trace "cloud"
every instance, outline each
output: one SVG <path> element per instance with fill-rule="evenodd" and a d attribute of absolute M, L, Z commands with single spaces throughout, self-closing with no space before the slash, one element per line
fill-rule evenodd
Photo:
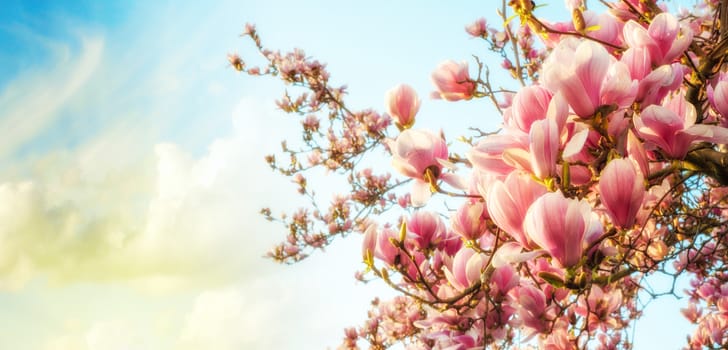
<path fill-rule="evenodd" d="M 108 31 L 105 37 L 79 28 L 66 28 L 73 36 L 62 40 L 46 38 L 36 33 L 25 33 L 48 49 L 47 65 L 31 65 L 0 91 L 0 128 L 6 131 L 0 145 L 0 290 L 19 290 L 35 277 L 47 278 L 52 283 L 125 281 L 143 289 L 157 291 L 199 284 L 226 284 L 252 273 L 254 266 L 274 239 L 258 233 L 265 224 L 257 212 L 263 197 L 277 191 L 268 181 L 270 172 L 261 160 L 267 133 L 280 133 L 281 128 L 274 124 L 270 107 L 254 99 L 243 99 L 227 118 L 240 95 L 220 87 L 233 85 L 223 79 L 238 80 L 226 67 L 223 47 L 209 48 L 210 42 L 220 45 L 216 26 L 205 25 L 219 21 L 215 13 L 233 16 L 220 7 L 201 17 L 195 7 L 173 8 L 174 17 L 194 21 L 204 29 L 180 40 L 160 40 L 158 36 L 140 35 L 134 22 L 126 30 Z M 159 36 L 169 39 L 177 36 L 177 27 L 160 25 Z M 231 20 L 230 39 L 235 41 L 238 28 Z"/>
<path fill-rule="evenodd" d="M 108 133 L 74 152 L 56 152 L 32 161 L 27 167 L 31 175 L 22 180 L 0 183 L 0 288 L 18 289 L 39 272 L 54 282 L 128 280 L 153 289 L 178 286 L 190 281 L 202 279 L 211 283 L 231 281 L 246 273 L 253 261 L 260 259 L 271 239 L 261 239 L 256 228 L 261 222 L 253 198 L 272 190 L 272 185 L 260 180 L 268 173 L 251 144 L 258 138 L 259 128 L 248 129 L 245 120 L 265 117 L 265 109 L 252 100 L 243 100 L 237 108 L 232 135 L 214 140 L 204 155 L 195 158 L 176 144 L 160 143 L 140 156 L 121 132 Z M 128 154 L 123 150 L 135 150 Z"/>
<path fill-rule="evenodd" d="M 51 55 L 58 60 L 53 71 L 41 70 L 27 72 L 18 80 L 8 85 L 0 94 L 0 108 L 3 112 L 3 116 L 0 120 L 0 130 L 4 130 L 3 137 L 0 141 L 0 159 L 13 153 L 16 149 L 29 141 L 50 124 L 59 116 L 59 109 L 84 86 L 99 67 L 103 56 L 104 48 L 104 39 L 99 37 L 82 37 L 80 53 L 76 57 L 67 53 L 71 50 L 65 45 L 50 45 L 52 50 Z"/>
<path fill-rule="evenodd" d="M 235 289 L 225 289 L 204 292 L 196 298 L 193 309 L 185 316 L 186 322 L 178 341 L 178 350 L 207 348 L 211 349 L 230 350 L 249 348 L 253 345 L 259 345 L 266 340 L 258 338 L 267 333 L 265 328 L 274 323 L 269 312 L 265 310 L 263 305 L 254 303 L 245 293 Z"/>

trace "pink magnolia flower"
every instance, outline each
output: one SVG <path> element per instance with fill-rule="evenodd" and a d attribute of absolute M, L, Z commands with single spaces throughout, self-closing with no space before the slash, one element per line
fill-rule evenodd
<path fill-rule="evenodd" d="M 623 27 L 624 23 L 608 13 L 599 13 L 595 11 L 591 11 L 587 10 L 582 13 L 588 33 L 592 37 L 616 45 L 621 45 Z"/>
<path fill-rule="evenodd" d="M 639 117 L 635 118 L 634 122 L 637 133 L 645 140 L 658 147 L 664 154 L 673 159 L 684 159 L 692 143 L 700 141 L 708 141 L 721 144 L 728 143 L 728 129 L 712 125 L 696 124 L 696 111 L 693 105 L 686 102 L 683 94 L 679 94 L 665 101 L 662 106 L 650 105 L 643 110 Z"/>
<path fill-rule="evenodd" d="M 678 63 L 674 63 L 671 65 L 664 65 L 652 70 L 644 77 L 639 79 L 639 86 L 635 97 L 635 101 L 639 102 L 643 107 L 648 105 L 660 103 L 667 94 L 678 89 L 681 84 L 687 68 Z"/>
<path fill-rule="evenodd" d="M 589 330 L 593 331 L 600 327 L 604 332 L 608 329 L 613 329 L 619 325 L 619 320 L 612 315 L 617 311 L 622 303 L 623 298 L 620 290 L 604 290 L 596 284 L 592 286 L 586 302 L 582 299 L 575 309 L 577 313 L 583 316 L 587 316 L 589 320 Z"/>
<path fill-rule="evenodd" d="M 531 130 L 531 126 L 534 122 L 545 118 L 552 96 L 551 92 L 539 85 L 533 85 L 521 89 L 513 98 L 511 108 L 507 109 L 504 114 L 504 118 L 506 126 L 514 127 L 526 133 Z"/>
<path fill-rule="evenodd" d="M 608 163 L 601 173 L 598 186 L 602 204 L 605 206 L 608 214 L 616 226 L 624 229 L 634 226 L 636 216 L 641 207 L 646 191 L 644 187 L 644 177 L 641 172 L 636 169 L 634 162 L 628 159 L 614 159 Z"/>
<path fill-rule="evenodd" d="M 368 257 L 373 257 L 376 250 L 377 240 L 377 233 L 378 229 L 376 224 L 372 224 L 365 230 L 364 239 L 362 245 L 362 257 L 365 262 L 370 258 Z"/>
<path fill-rule="evenodd" d="M 484 18 L 480 18 L 471 24 L 465 27 L 466 32 L 470 35 L 474 37 L 483 37 L 488 34 L 487 33 L 487 26 L 486 19 Z"/>
<path fill-rule="evenodd" d="M 541 332 L 547 330 L 547 323 L 545 319 L 546 305 L 546 297 L 542 291 L 532 286 L 529 285 L 516 288 L 512 290 L 511 294 L 514 299 L 514 304 L 517 308 L 517 313 L 524 326 L 530 328 L 535 332 Z"/>
<path fill-rule="evenodd" d="M 466 201 L 451 218 L 451 226 L 454 231 L 465 239 L 470 240 L 476 240 L 486 232 L 487 228 L 485 207 L 482 202 L 476 202 L 474 203 Z"/>
<path fill-rule="evenodd" d="M 415 180 L 414 181 L 411 199 L 413 205 L 420 206 L 425 205 L 431 194 L 429 185 L 425 180 L 425 175 L 427 168 L 431 171 L 435 177 L 441 177 L 446 181 L 456 181 L 453 174 L 441 174 L 442 163 L 448 159 L 448 151 L 446 143 L 442 138 L 428 130 L 417 130 L 407 129 L 398 136 L 395 142 L 390 142 L 389 146 L 393 156 L 392 165 L 398 172 Z"/>
<path fill-rule="evenodd" d="M 472 98 L 476 88 L 475 82 L 469 77 L 468 66 L 466 62 L 459 63 L 449 60 L 440 64 L 432 74 L 432 82 L 438 90 L 432 96 L 436 98 L 441 98 L 449 101 L 468 100 Z"/>
<path fill-rule="evenodd" d="M 388 114 L 392 117 L 397 125 L 402 128 L 406 129 L 410 127 L 414 124 L 415 118 L 420 106 L 420 100 L 415 91 L 411 86 L 404 84 L 400 84 L 387 92 L 385 96 L 385 102 Z"/>
<path fill-rule="evenodd" d="M 379 259 L 388 265 L 394 265 L 396 261 L 396 258 L 399 254 L 399 250 L 390 240 L 398 240 L 398 233 L 390 228 L 385 228 L 380 231 L 376 228 L 376 225 L 372 225 L 366 232 L 364 246 L 364 256 L 366 259 L 367 250 L 371 251 L 373 247 L 373 256 Z M 373 242 L 375 239 L 376 243 Z"/>
<path fill-rule="evenodd" d="M 638 23 L 631 20 L 626 23 L 623 29 L 623 33 L 624 39 L 629 46 L 633 48 L 644 48 L 649 55 L 651 61 L 654 66 L 658 66 L 670 63 L 680 56 L 685 51 L 692 41 L 692 32 L 686 27 L 681 27 L 675 16 L 669 13 L 663 12 L 654 17 L 647 29 Z"/>
<path fill-rule="evenodd" d="M 509 149 L 522 149 L 525 154 L 528 147 L 528 135 L 524 133 L 510 133 L 491 135 L 483 139 L 474 147 L 469 150 L 467 156 L 468 160 L 472 163 L 474 168 L 481 172 L 490 173 L 499 176 L 505 176 L 512 172 L 515 168 L 514 163 L 504 159 L 504 152 Z"/>
<path fill-rule="evenodd" d="M 723 126 L 728 125 L 728 74 L 721 73 L 720 77 L 715 86 L 709 85 L 708 84 L 707 91 L 708 98 L 712 106 L 722 118 L 720 119 Z"/>
<path fill-rule="evenodd" d="M 491 284 L 495 287 L 493 291 L 496 294 L 505 294 L 518 285 L 520 279 L 519 275 L 513 266 L 509 264 L 495 268 L 490 278 Z"/>
<path fill-rule="evenodd" d="M 475 282 L 480 281 L 481 274 L 488 260 L 487 257 L 482 254 L 478 253 L 471 249 L 461 249 L 455 256 L 452 263 L 452 269 L 443 268 L 443 270 L 448 281 L 454 287 L 459 290 L 463 290 L 474 284 Z"/>
<path fill-rule="evenodd" d="M 625 51 L 620 59 L 620 61 L 626 64 L 632 78 L 640 81 L 649 74 L 653 69 L 649 53 L 646 48 L 640 47 L 631 47 Z"/>
<path fill-rule="evenodd" d="M 592 214 L 592 209 L 588 202 L 583 200 L 567 199 L 560 190 L 556 192 L 547 193 L 536 200 L 527 211 L 523 225 L 525 232 L 533 242 L 544 249 L 561 267 L 570 267 L 579 263 L 583 255 L 585 247 L 597 236 L 603 231 L 601 224 Z"/>
<path fill-rule="evenodd" d="M 502 229 L 517 241 L 522 246 L 526 248 L 533 248 L 532 242 L 523 229 L 523 223 L 526 213 L 533 202 L 547 192 L 544 186 L 537 183 L 526 173 L 514 171 L 506 177 L 505 181 L 496 181 L 491 185 L 486 202 L 491 219 Z"/>
<path fill-rule="evenodd" d="M 421 249 L 427 249 L 432 246 L 437 246 L 443 239 L 446 233 L 446 229 L 445 225 L 437 213 L 429 211 L 419 210 L 414 212 L 407 223 L 408 237 L 412 239 L 417 247 Z"/>
<path fill-rule="evenodd" d="M 573 38 L 569 38 L 559 42 L 543 65 L 542 72 L 544 85 L 550 90 L 556 92 L 561 92 L 576 115 L 585 118 L 590 118 L 602 105 L 614 105 L 621 107 L 630 105 L 634 100 L 638 83 L 632 80 L 627 65 L 617 61 L 603 46 L 591 41 L 579 41 Z"/>

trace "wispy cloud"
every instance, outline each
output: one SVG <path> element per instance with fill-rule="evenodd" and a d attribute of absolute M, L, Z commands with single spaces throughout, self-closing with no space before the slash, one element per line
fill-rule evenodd
<path fill-rule="evenodd" d="M 0 94 L 0 109 L 3 113 L 0 123 L 0 130 L 4 130 L 3 137 L 0 141 L 0 159 L 11 154 L 20 146 L 30 141 L 60 116 L 59 109 L 63 107 L 65 102 L 79 91 L 99 67 L 104 51 L 104 40 L 99 37 L 86 37 L 81 39 L 81 49 L 77 56 L 64 54 L 70 48 L 60 45 L 54 45 L 53 50 L 62 52 L 55 52 L 50 55 L 61 60 L 54 63 L 55 68 L 51 71 L 41 70 L 27 72 L 20 78 L 7 86 Z"/>

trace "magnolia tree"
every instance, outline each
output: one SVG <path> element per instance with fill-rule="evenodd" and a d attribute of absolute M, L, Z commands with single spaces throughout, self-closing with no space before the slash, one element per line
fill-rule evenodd
<path fill-rule="evenodd" d="M 249 24 L 242 35 L 250 39 L 266 61 L 262 66 L 249 66 L 237 54 L 229 57 L 232 67 L 253 76 L 273 76 L 292 86 L 278 102 L 279 109 L 300 117 L 302 140 L 283 144 L 282 153 L 265 158 L 273 170 L 291 178 L 310 205 L 283 216 L 263 208 L 262 215 L 285 226 L 287 239 L 268 253 L 273 260 L 292 264 L 350 233 L 363 233 L 361 280 L 380 279 L 399 294 L 391 300 L 376 300 L 361 326 L 345 329 L 341 349 L 384 349 L 399 343 L 410 349 L 542 348 L 547 349 L 631 349 L 628 327 L 641 316 L 640 295 L 656 296 L 644 280 L 655 273 L 690 279 L 683 316 L 696 325 L 685 346 L 691 349 L 728 347 L 728 123 L 728 74 L 723 72 L 728 50 L 728 1 L 706 0 L 687 11 L 668 14 L 666 5 L 647 0 L 602 1 L 591 5 L 579 0 L 566 0 L 571 19 L 560 23 L 538 16 L 539 4 L 526 0 L 497 3 L 496 18 L 478 20 L 466 27 L 467 34 L 481 39 L 513 79 L 511 86 L 495 86 L 489 79 L 488 68 L 476 58 L 474 70 L 465 62 L 445 61 L 432 72 L 433 98 L 456 102 L 488 98 L 502 117 L 501 129 L 483 131 L 475 125 L 455 141 L 438 131 L 418 128 L 416 121 L 421 99 L 409 85 L 399 85 L 386 92 L 384 111 L 349 109 L 344 86 L 331 86 L 327 67 L 298 50 L 286 54 L 266 48 L 256 28 Z M 341 194 L 320 199 L 306 177 L 316 172 L 343 178 L 349 186 Z M 392 169 L 371 168 L 381 157 L 389 157 Z M 446 198 L 447 206 L 432 205 L 437 195 Z M 466 145 L 462 153 L 454 152 L 455 144 Z"/>

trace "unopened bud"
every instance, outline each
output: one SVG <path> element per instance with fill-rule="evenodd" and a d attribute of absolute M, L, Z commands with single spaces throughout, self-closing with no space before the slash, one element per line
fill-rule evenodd
<path fill-rule="evenodd" d="M 578 8 L 575 8 L 572 12 L 572 20 L 576 31 L 580 33 L 582 33 L 585 31 L 586 27 L 585 19 L 584 19 L 582 11 Z"/>

